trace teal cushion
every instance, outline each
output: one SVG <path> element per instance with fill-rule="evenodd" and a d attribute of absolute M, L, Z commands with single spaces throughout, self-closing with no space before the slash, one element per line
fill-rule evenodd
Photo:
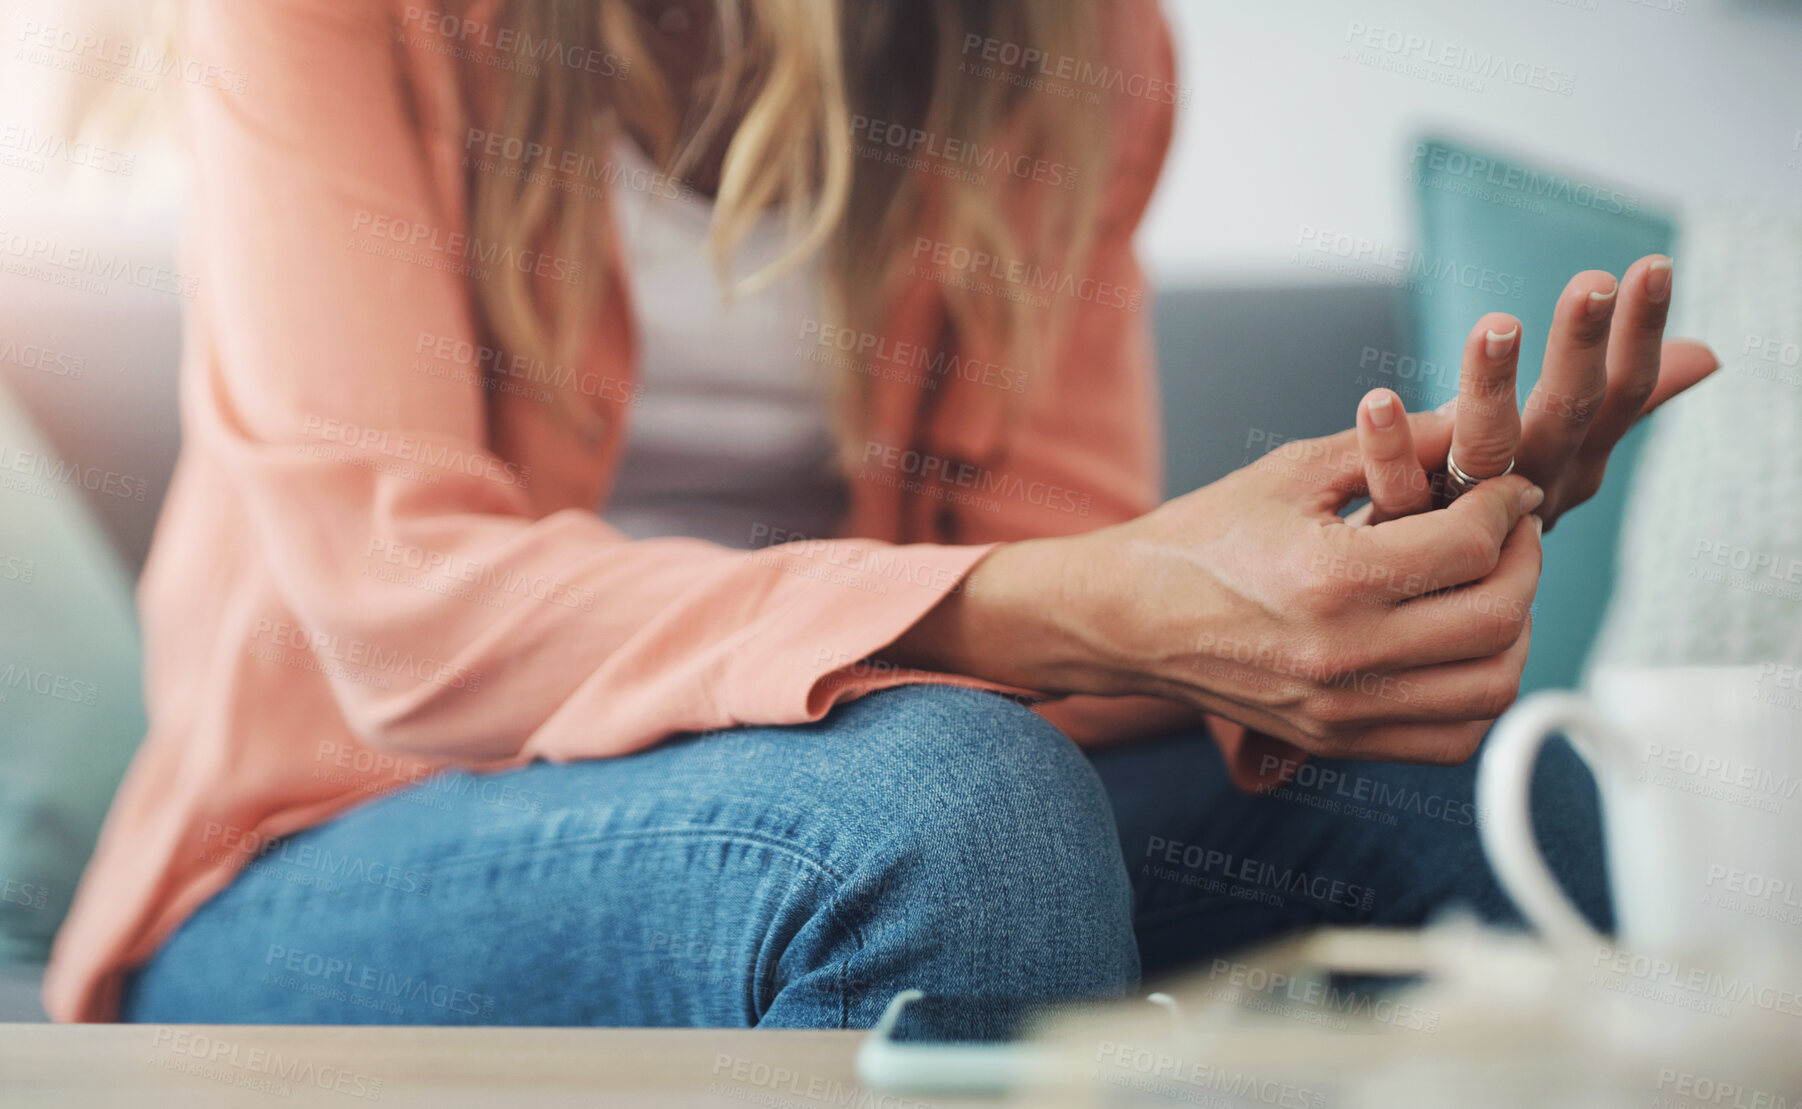
<path fill-rule="evenodd" d="M 1419 250 L 1411 299 L 1415 350 L 1422 367 L 1408 376 L 1413 388 L 1400 390 L 1410 408 L 1435 406 L 1455 395 L 1462 351 L 1471 327 L 1487 311 L 1507 311 L 1523 321 L 1519 392 L 1523 401 L 1538 378 L 1556 300 L 1571 277 L 1588 268 L 1620 273 L 1646 253 L 1672 253 L 1676 230 L 1670 217 L 1648 209 L 1630 189 L 1584 177 L 1557 173 L 1492 152 L 1430 136 L 1414 145 L 1411 170 L 1417 206 Z M 1522 682 L 1523 691 L 1575 687 L 1610 596 L 1628 478 L 1647 433 L 1643 424 L 1625 437 L 1613 454 L 1604 487 L 1593 500 L 1563 518 L 1545 539 L 1545 562 L 1535 607 L 1531 651 Z"/>
<path fill-rule="evenodd" d="M 146 725 L 140 683 L 141 657 L 130 581 L 82 499 L 96 475 L 57 460 L 7 392 L 0 386 L 0 960 L 42 961 L 68 906 L 111 798 Z"/>

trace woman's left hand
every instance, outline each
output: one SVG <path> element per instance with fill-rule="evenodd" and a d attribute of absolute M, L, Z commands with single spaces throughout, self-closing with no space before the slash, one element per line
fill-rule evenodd
<path fill-rule="evenodd" d="M 1540 377 L 1523 409 L 1517 409 L 1516 374 L 1522 328 L 1517 318 L 1501 313 L 1488 314 L 1474 327 L 1463 352 L 1459 395 L 1451 406 L 1450 455 L 1465 473 L 1479 479 L 1503 473 L 1509 464 L 1546 492 L 1538 513 L 1548 530 L 1562 513 L 1592 497 L 1601 484 L 1611 450 L 1637 419 L 1712 373 L 1720 363 L 1706 345 L 1686 340 L 1662 340 L 1672 287 L 1672 260 L 1653 254 L 1634 263 L 1620 282 L 1604 271 L 1584 271 L 1570 281 L 1557 304 Z M 1434 507 L 1426 467 L 1444 468 L 1443 443 L 1413 443 L 1397 397 L 1386 390 L 1373 390 L 1359 405 L 1358 430 L 1370 477 L 1372 505 L 1358 514 L 1357 523 L 1407 516 Z"/>

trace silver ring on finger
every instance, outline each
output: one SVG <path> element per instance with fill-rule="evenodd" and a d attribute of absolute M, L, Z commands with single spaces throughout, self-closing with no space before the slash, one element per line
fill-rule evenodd
<path fill-rule="evenodd" d="M 1513 472 L 1516 461 L 1511 457 L 1503 472 L 1485 477 L 1477 477 L 1470 474 L 1457 464 L 1448 450 L 1446 465 L 1445 498 L 1447 502 L 1454 500 L 1478 486 L 1483 481 L 1505 476 Z"/>

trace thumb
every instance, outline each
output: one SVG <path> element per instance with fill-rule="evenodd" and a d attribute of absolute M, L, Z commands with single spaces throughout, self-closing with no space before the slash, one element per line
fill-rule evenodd
<path fill-rule="evenodd" d="M 1386 554 L 1411 574 L 1419 574 L 1436 589 L 1476 580 L 1493 571 L 1504 543 L 1519 522 L 1544 502 L 1544 492 L 1522 475 L 1512 474 L 1484 481 L 1445 508 L 1387 521 L 1364 530 L 1372 534 Z"/>

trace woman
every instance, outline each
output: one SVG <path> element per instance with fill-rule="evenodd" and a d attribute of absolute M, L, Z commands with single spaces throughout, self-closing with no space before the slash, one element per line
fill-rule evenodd
<path fill-rule="evenodd" d="M 1572 279 L 1543 386 L 1523 429 L 1511 400 L 1518 327 L 1501 315 L 1477 321 L 1456 417 L 1401 414 L 1391 393 L 1368 397 L 1354 432 L 1299 444 L 1161 508 L 1143 283 L 1129 246 L 1169 140 L 1176 87 L 1167 35 L 1153 5 L 951 0 L 928 4 L 583 0 L 456 4 L 192 0 L 183 52 L 244 76 L 241 87 L 189 89 L 198 298 L 184 368 L 184 450 L 143 586 L 152 730 L 114 810 L 52 963 L 46 1000 L 60 1020 L 867 1026 L 898 988 L 962 998 L 979 1032 L 1011 1001 L 1119 994 L 1156 969 L 1321 920 L 1414 923 L 1453 901 L 1507 915 L 1476 850 L 1467 771 L 1409 764 L 1462 764 L 1519 680 L 1543 521 L 1585 497 L 1625 425 L 1712 366 L 1699 347 L 1658 350 L 1669 261 Z M 1585 789 L 1567 766 L 1548 797 L 1554 850 L 1598 920 L 1606 914 Z M 1376 820 L 1318 803 L 1323 779 L 1407 800 Z M 1452 454 L 1465 474 L 1502 475 L 1433 510 L 1427 478 Z M 1368 490 L 1374 506 L 1356 528 L 1335 513 Z"/>

